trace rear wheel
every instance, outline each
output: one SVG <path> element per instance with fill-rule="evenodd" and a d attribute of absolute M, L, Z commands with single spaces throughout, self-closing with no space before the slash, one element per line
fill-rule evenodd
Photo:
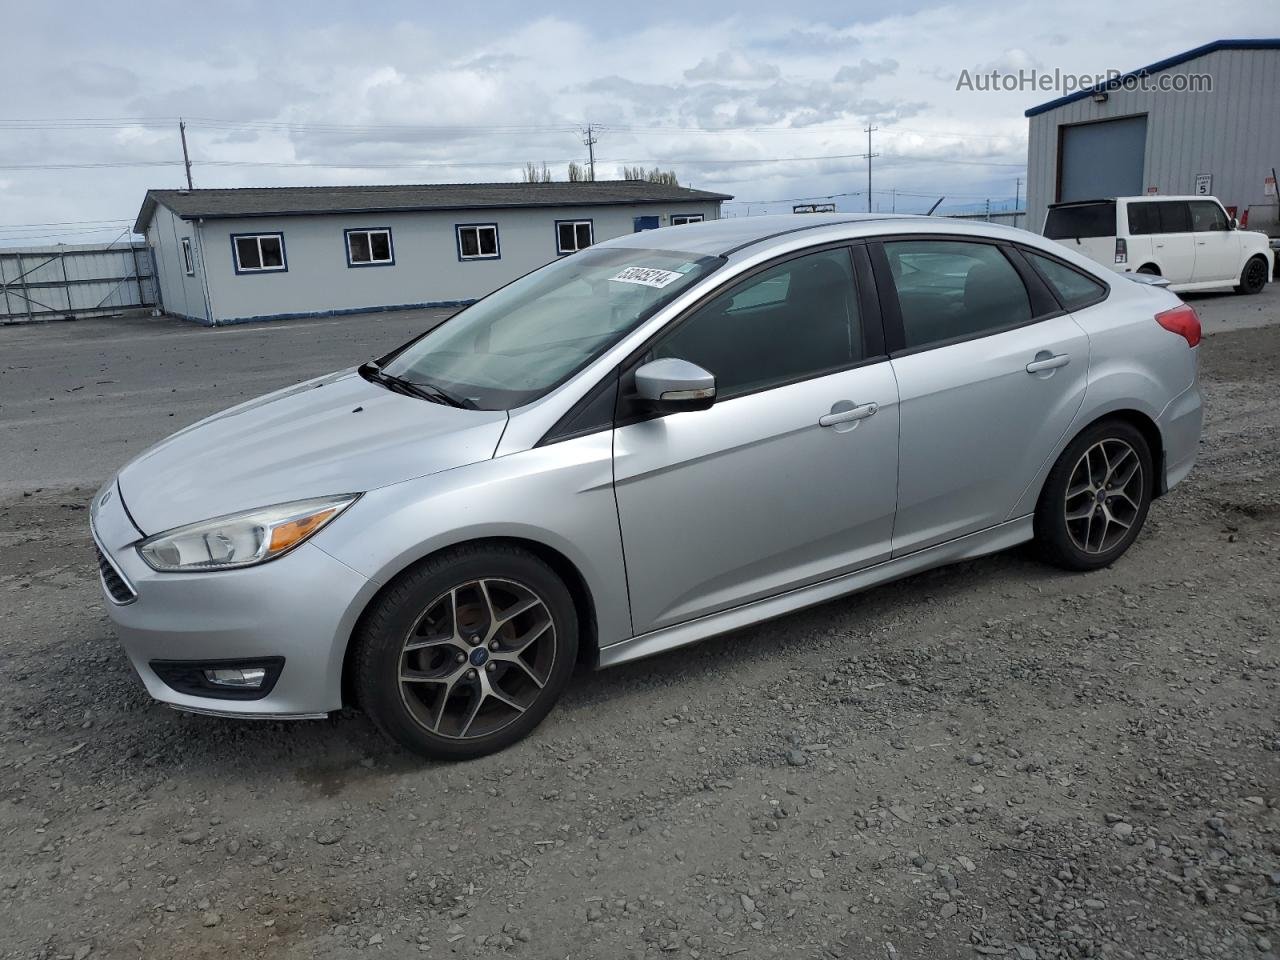
<path fill-rule="evenodd" d="M 1257 294 L 1263 290 L 1267 282 L 1267 275 L 1268 271 L 1266 259 L 1261 256 L 1253 256 L 1246 264 L 1242 272 L 1240 282 L 1235 288 L 1235 292 L 1247 294 Z"/>
<path fill-rule="evenodd" d="M 400 577 L 379 599 L 360 630 L 353 669 L 359 704 L 384 733 L 407 748 L 432 759 L 468 759 L 501 750 L 525 736 L 547 715 L 569 681 L 576 658 L 578 628 L 574 605 L 566 586 L 543 561 L 519 547 L 498 544 L 459 547 L 430 558 Z"/>
<path fill-rule="evenodd" d="M 1149 447 L 1140 430 L 1121 420 L 1107 420 L 1086 429 L 1064 450 L 1047 478 L 1035 516 L 1035 539 L 1045 559 L 1063 568 L 1084 571 L 1107 566 L 1120 557 L 1138 536 L 1150 506 L 1152 483 L 1152 459 Z"/>
<path fill-rule="evenodd" d="M 1154 264 L 1145 264 L 1137 269 L 1137 273 L 1146 275 L 1161 276 L 1160 271 Z"/>

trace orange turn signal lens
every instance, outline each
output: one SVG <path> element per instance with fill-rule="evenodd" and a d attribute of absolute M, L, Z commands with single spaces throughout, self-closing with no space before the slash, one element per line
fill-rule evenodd
<path fill-rule="evenodd" d="M 337 513 L 339 508 L 331 507 L 306 517 L 283 523 L 273 528 L 267 554 L 272 555 L 289 549 L 306 539 Z"/>

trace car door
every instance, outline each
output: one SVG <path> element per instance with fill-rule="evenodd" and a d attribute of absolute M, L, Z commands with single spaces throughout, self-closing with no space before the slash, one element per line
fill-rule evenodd
<path fill-rule="evenodd" d="M 1174 284 L 1194 282 L 1197 249 L 1188 205 L 1186 201 L 1158 201 L 1154 204 L 1160 232 L 1152 237 L 1153 253 L 1164 277 Z"/>
<path fill-rule="evenodd" d="M 717 399 L 709 409 L 649 417 L 627 403 L 627 373 L 623 375 L 618 423 L 614 434 L 615 487 L 635 632 L 639 634 L 782 592 L 887 559 L 896 500 L 898 420 L 896 387 L 887 360 L 865 250 L 839 246 L 795 256 L 758 270 L 703 303 L 663 332 L 629 368 L 659 357 L 676 357 L 698 364 L 716 376 Z M 854 257 L 862 264 L 863 286 L 854 284 Z"/>
<path fill-rule="evenodd" d="M 1088 338 L 1016 252 L 995 243 L 936 237 L 909 237 L 872 245 L 893 369 L 899 388 L 900 439 L 898 508 L 892 543 L 894 557 L 991 527 L 1006 520 L 1023 491 L 1068 428 L 1083 401 L 1089 357 Z"/>
<path fill-rule="evenodd" d="M 1195 200 L 1188 203 L 1196 246 L 1193 278 L 1194 282 L 1214 282 L 1237 281 L 1242 269 L 1239 233 L 1231 230 L 1227 216 L 1222 207 L 1214 200 Z"/>

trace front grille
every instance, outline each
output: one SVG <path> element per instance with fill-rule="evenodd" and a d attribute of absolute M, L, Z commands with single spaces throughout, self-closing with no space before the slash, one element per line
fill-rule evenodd
<path fill-rule="evenodd" d="M 104 586 L 111 598 L 118 604 L 124 604 L 129 603 L 136 599 L 136 594 L 130 586 L 120 575 L 99 547 L 95 543 L 94 547 L 98 566 Z"/>

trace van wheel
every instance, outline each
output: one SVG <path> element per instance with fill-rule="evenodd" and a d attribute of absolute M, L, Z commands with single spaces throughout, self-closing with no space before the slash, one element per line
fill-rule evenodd
<path fill-rule="evenodd" d="M 1086 429 L 1067 446 L 1048 475 L 1034 518 L 1035 540 L 1044 558 L 1055 565 L 1074 571 L 1094 570 L 1111 564 L 1129 548 L 1140 532 L 1149 509 L 1152 487 L 1152 457 L 1146 440 L 1136 428 L 1121 420 L 1105 420 Z"/>
<path fill-rule="evenodd" d="M 529 734 L 549 712 L 568 683 L 576 660 L 579 628 L 572 598 L 564 583 L 539 557 L 510 544 L 478 544 L 458 546 L 425 560 L 392 583 L 367 614 L 358 635 L 353 667 L 357 702 L 382 732 L 411 751 L 432 759 L 470 759 L 501 750 Z"/>
<path fill-rule="evenodd" d="M 1263 290 L 1267 282 L 1267 264 L 1265 258 L 1261 256 L 1253 256 L 1246 264 L 1242 272 L 1240 283 L 1234 288 L 1237 293 L 1256 294 Z"/>
<path fill-rule="evenodd" d="M 1155 266 L 1151 264 L 1145 264 L 1137 269 L 1137 273 L 1146 275 L 1159 276 L 1161 275 L 1160 270 Z"/>

